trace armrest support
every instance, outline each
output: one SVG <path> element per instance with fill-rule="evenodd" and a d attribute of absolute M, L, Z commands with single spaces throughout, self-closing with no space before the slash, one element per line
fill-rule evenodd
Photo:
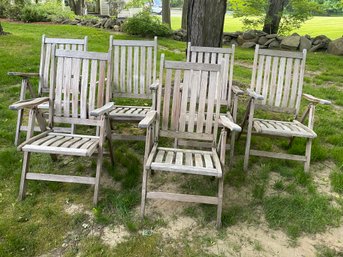
<path fill-rule="evenodd" d="M 144 119 L 139 122 L 138 127 L 141 128 L 148 128 L 155 120 L 157 116 L 157 111 L 152 110 L 148 112 Z"/>
<path fill-rule="evenodd" d="M 150 90 L 157 90 L 159 86 L 159 80 L 157 80 L 152 84 L 150 86 Z"/>
<path fill-rule="evenodd" d="M 93 116 L 97 117 L 102 115 L 107 114 L 112 110 L 113 110 L 114 106 L 114 102 L 110 102 L 108 103 L 103 106 L 92 111 L 91 111 L 90 115 Z"/>
<path fill-rule="evenodd" d="M 256 99 L 257 100 L 263 100 L 264 98 L 263 96 L 257 93 L 253 90 L 251 89 L 247 89 L 246 91 L 248 95 L 252 98 Z"/>
<path fill-rule="evenodd" d="M 243 95 L 244 93 L 243 89 L 242 91 L 238 86 L 232 86 L 232 92 L 236 95 Z"/>
<path fill-rule="evenodd" d="M 240 126 L 235 123 L 227 117 L 223 115 L 220 115 L 219 120 L 220 123 L 225 127 L 232 131 L 238 132 L 242 132 L 240 131 L 242 130 Z"/>
<path fill-rule="evenodd" d="M 18 76 L 23 78 L 38 77 L 39 77 L 39 73 L 33 73 L 17 72 L 8 72 L 8 75 L 11 76 Z"/>
<path fill-rule="evenodd" d="M 304 93 L 303 96 L 305 99 L 313 103 L 326 105 L 330 105 L 331 103 L 331 101 L 323 99 L 317 98 L 311 95 L 307 94 Z"/>
<path fill-rule="evenodd" d="M 42 97 L 38 98 L 19 101 L 9 106 L 9 109 L 14 110 L 18 110 L 26 108 L 30 108 L 37 107 L 38 105 L 43 103 L 49 101 L 49 97 Z"/>

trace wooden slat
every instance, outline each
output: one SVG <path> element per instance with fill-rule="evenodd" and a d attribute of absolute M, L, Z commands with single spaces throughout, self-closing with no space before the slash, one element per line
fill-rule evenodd
<path fill-rule="evenodd" d="M 285 71 L 286 58 L 281 57 L 283 58 L 280 59 L 280 63 L 278 77 L 278 81 L 276 95 L 275 102 L 275 106 L 279 107 L 281 103 L 282 96 L 284 83 Z"/>
<path fill-rule="evenodd" d="M 69 117 L 70 112 L 70 108 L 71 100 L 70 102 L 71 84 L 71 72 L 72 66 L 71 68 L 72 62 L 71 64 L 72 60 L 71 58 L 66 58 L 65 61 L 65 68 L 63 84 L 63 113 L 65 117 Z"/>
<path fill-rule="evenodd" d="M 257 94 L 261 94 L 262 85 L 263 71 L 265 56 L 261 55 L 259 57 L 258 65 L 258 69 L 256 82 L 255 91 Z"/>
<path fill-rule="evenodd" d="M 204 157 L 205 163 L 205 167 L 208 168 L 213 168 L 213 164 L 212 162 L 211 155 L 209 154 L 205 154 Z"/>
<path fill-rule="evenodd" d="M 199 103 L 197 121 L 197 128 L 196 132 L 198 133 L 202 133 L 203 132 L 205 117 L 206 98 L 207 94 L 208 82 L 208 77 L 209 73 L 207 72 L 202 72 L 201 76 L 200 89 Z"/>
<path fill-rule="evenodd" d="M 198 167 L 204 167 L 202 157 L 202 155 L 197 153 L 195 155 L 195 166 Z"/>
<path fill-rule="evenodd" d="M 165 153 L 165 151 L 161 150 L 159 150 L 156 156 L 155 161 L 155 162 L 162 163 L 163 162 L 163 158 Z"/>
<path fill-rule="evenodd" d="M 91 185 L 95 184 L 95 178 L 91 177 L 74 176 L 64 175 L 47 174 L 39 173 L 27 173 L 26 175 L 26 179 L 31 180 L 51 181 L 60 182 L 76 183 L 85 184 L 91 184 Z"/>
<path fill-rule="evenodd" d="M 72 78 L 71 83 L 72 103 L 72 117 L 78 117 L 79 111 L 79 93 L 80 79 L 81 63 L 81 59 L 74 59 L 72 65 Z"/>
<path fill-rule="evenodd" d="M 108 61 L 109 59 L 108 53 L 93 52 L 85 51 L 77 51 L 67 50 L 57 49 L 56 52 L 56 56 L 59 57 L 79 58 L 86 59 L 95 59 L 104 61 Z"/>
<path fill-rule="evenodd" d="M 87 108 L 88 90 L 88 85 L 89 67 L 89 60 L 83 60 L 82 63 L 82 78 L 80 104 L 80 117 L 82 118 L 86 118 L 88 117 Z"/>
<path fill-rule="evenodd" d="M 97 108 L 98 108 L 102 107 L 105 103 L 105 85 L 106 67 L 106 62 L 104 61 L 100 61 L 99 70 L 99 78 L 98 85 L 97 104 Z"/>
<path fill-rule="evenodd" d="M 113 46 L 141 46 L 152 47 L 156 44 L 155 43 L 154 41 L 134 40 L 113 40 Z"/>
<path fill-rule="evenodd" d="M 182 92 L 181 106 L 180 115 L 179 131 L 183 132 L 185 131 L 186 119 L 187 110 L 188 98 L 188 85 L 192 76 L 192 72 L 194 71 L 184 71 L 184 80 Z"/>
<path fill-rule="evenodd" d="M 297 59 L 295 60 L 294 61 L 293 69 L 292 80 L 292 84 L 291 88 L 292 88 L 290 97 L 289 104 L 288 106 L 291 108 L 295 108 L 295 102 L 297 94 L 299 74 L 300 62 L 301 61 Z"/>
<path fill-rule="evenodd" d="M 202 167 L 197 167 L 186 165 L 179 166 L 174 164 L 175 165 L 171 165 L 166 163 L 160 163 L 152 162 L 151 167 L 152 170 L 161 171 L 171 172 L 189 174 L 201 175 L 206 176 L 220 177 L 223 175 L 216 169 L 210 169 Z"/>
<path fill-rule="evenodd" d="M 170 129 L 173 130 L 178 129 L 178 123 L 180 115 L 180 107 L 181 101 L 180 88 L 181 76 L 181 72 L 180 70 L 176 70 L 175 72 L 174 83 L 173 94 L 172 105 L 171 122 Z"/>
<path fill-rule="evenodd" d="M 217 205 L 218 203 L 218 198 L 216 197 L 205 196 L 184 194 L 171 193 L 159 192 L 148 192 L 147 194 L 147 198 L 150 199 L 160 199 L 176 201 L 187 202 L 193 202 L 200 203 Z"/>
<path fill-rule="evenodd" d="M 198 89 L 200 82 L 201 76 L 201 72 L 199 71 L 194 71 L 192 74 L 192 79 L 191 77 L 192 84 L 191 82 L 192 87 L 190 89 L 191 92 L 189 106 L 189 116 L 190 118 L 188 123 L 188 127 L 187 131 L 190 132 L 194 132 L 194 123 L 195 119 L 192 117 L 195 117 L 196 112 L 196 108 L 197 100 Z"/>
<path fill-rule="evenodd" d="M 261 151 L 257 150 L 250 150 L 250 155 L 266 157 L 271 158 L 284 159 L 289 160 L 302 161 L 306 161 L 306 157 L 304 156 L 288 154 L 272 152 Z"/>
<path fill-rule="evenodd" d="M 186 152 L 185 155 L 185 165 L 189 166 L 193 166 L 193 157 L 191 152 Z"/>
<path fill-rule="evenodd" d="M 174 156 L 174 152 L 170 151 L 167 153 L 167 154 L 166 158 L 165 163 L 170 164 L 174 163 L 173 162 Z"/>
<path fill-rule="evenodd" d="M 126 73 L 125 71 L 126 67 L 126 48 L 127 47 L 123 46 L 121 48 L 121 52 L 120 61 L 121 59 L 120 68 L 120 91 L 122 92 L 126 92 L 126 83 L 125 85 Z"/>
<path fill-rule="evenodd" d="M 139 94 L 139 47 L 134 47 L 134 64 L 133 62 L 134 68 L 133 78 L 134 86 L 134 92 L 135 94 Z"/>
<path fill-rule="evenodd" d="M 51 44 L 47 44 L 46 47 L 45 58 L 43 72 L 43 88 L 48 88 L 49 72 L 50 65 L 51 63 L 51 50 L 52 46 Z"/>
<path fill-rule="evenodd" d="M 214 72 L 210 72 L 209 84 L 208 101 L 207 106 L 206 125 L 205 132 L 207 133 L 211 133 L 212 131 L 213 120 L 215 96 L 216 90 L 216 84 L 217 74 Z"/>
<path fill-rule="evenodd" d="M 147 50 L 147 64 L 146 77 L 147 93 L 150 93 L 150 89 L 149 91 L 148 88 L 152 83 L 152 67 L 153 69 L 152 63 L 153 59 L 152 61 L 152 47 L 148 47 Z"/>
<path fill-rule="evenodd" d="M 146 70 L 145 66 L 146 62 L 146 49 L 145 47 L 141 47 L 140 65 L 139 69 L 140 67 L 140 94 L 144 94 L 147 93 L 145 89 L 146 89 L 145 80 L 145 76 Z"/>
<path fill-rule="evenodd" d="M 289 58 L 287 60 L 285 76 L 285 83 L 283 95 L 281 105 L 281 107 L 287 107 L 291 89 L 290 87 L 291 81 L 291 76 L 293 64 L 293 59 Z"/>
<path fill-rule="evenodd" d="M 270 77 L 271 59 L 271 57 L 269 56 L 267 56 L 266 59 L 264 70 L 263 85 L 262 94 L 264 97 L 263 101 L 261 102 L 264 104 L 266 104 L 268 96 L 269 89 Z"/>
<path fill-rule="evenodd" d="M 274 102 L 277 85 L 276 83 L 277 81 L 277 75 L 279 59 L 278 57 L 274 57 L 273 60 L 272 69 L 272 73 L 270 85 L 270 92 L 268 102 L 269 105 L 274 105 Z"/>
<path fill-rule="evenodd" d="M 181 152 L 176 152 L 176 157 L 175 164 L 178 165 L 182 165 L 183 163 L 183 153 Z"/>
<path fill-rule="evenodd" d="M 119 46 L 115 45 L 113 53 L 114 57 L 113 70 L 114 68 L 113 75 L 114 89 L 119 91 L 120 90 L 119 83 L 119 62 L 120 58 L 119 53 L 120 55 L 119 49 L 120 51 Z"/>
<path fill-rule="evenodd" d="M 128 47 L 128 51 L 127 66 L 127 92 L 131 93 L 133 92 L 132 89 L 132 47 Z"/>
<path fill-rule="evenodd" d="M 96 90 L 97 86 L 97 79 L 98 71 L 97 73 L 98 66 L 98 62 L 97 60 L 93 60 L 92 59 L 91 64 L 90 82 L 89 89 L 88 108 L 88 113 L 89 113 L 95 109 Z"/>
<path fill-rule="evenodd" d="M 170 105 L 171 89 L 172 71 L 173 70 L 169 69 L 166 72 L 166 82 L 164 90 L 163 112 L 162 121 L 162 129 L 166 130 L 167 128 L 168 130 L 169 116 Z"/>

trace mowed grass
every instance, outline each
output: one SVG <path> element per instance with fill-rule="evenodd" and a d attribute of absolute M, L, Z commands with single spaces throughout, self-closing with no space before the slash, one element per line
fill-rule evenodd
<path fill-rule="evenodd" d="M 22 153 L 17 152 L 13 144 L 16 116 L 16 112 L 8 110 L 8 105 L 18 100 L 20 79 L 7 76 L 7 71 L 38 71 L 41 36 L 81 38 L 86 35 L 89 37 L 89 50 L 106 52 L 108 48 L 109 31 L 77 26 L 42 24 L 27 24 L 2 22 L 4 29 L 12 34 L 0 38 L 0 210 L 0 256 L 37 256 L 61 247 L 66 242 L 67 246 L 63 249 L 66 256 L 209 256 L 204 247 L 206 238 L 181 238 L 173 240 L 166 240 L 157 232 L 147 236 L 142 232 L 155 230 L 165 225 L 165 221 L 152 216 L 141 222 L 137 214 L 140 200 L 140 190 L 144 142 L 115 142 L 115 152 L 116 164 L 114 168 L 110 166 L 108 158 L 105 158 L 104 171 L 116 186 L 103 186 L 100 191 L 101 199 L 97 207 L 93 208 L 91 204 L 93 189 L 88 186 L 55 183 L 33 182 L 28 184 L 28 196 L 22 203 L 16 200 L 20 178 Z M 318 169 L 309 174 L 304 173 L 300 163 L 259 158 L 251 158 L 251 172 L 245 174 L 242 170 L 244 147 L 244 137 L 236 145 L 236 155 L 234 167 L 225 177 L 225 187 L 247 196 L 246 200 L 224 205 L 223 216 L 224 229 L 220 231 L 219 237 L 225 236 L 226 228 L 241 222 L 254 224 L 264 217 L 271 229 L 281 229 L 291 238 L 295 240 L 304 234 L 313 234 L 325 231 L 328 227 L 337 226 L 341 223 L 343 202 L 319 192 L 313 178 Z M 333 101 L 334 106 L 316 106 L 315 130 L 319 137 L 314 140 L 312 155 L 312 167 L 328 163 L 333 166 L 328 187 L 332 186 L 332 190 L 343 195 L 343 99 L 343 75 L 341 69 L 343 65 L 343 58 L 322 53 L 309 53 L 307 61 L 304 92 Z M 47 155 L 34 155 L 32 168 L 39 171 L 51 170 L 58 173 L 85 174 L 94 174 L 95 161 L 91 159 L 75 158 L 62 158 L 57 162 L 52 162 Z M 115 226 L 122 225 L 131 233 L 128 240 L 113 248 L 106 246 L 98 235 L 89 235 L 91 228 L 84 228 L 84 224 L 94 227 Z M 251 70 L 245 66 L 251 65 L 253 60 L 253 50 L 237 48 L 235 59 L 234 80 L 246 84 L 250 82 Z M 181 190 L 185 192 L 215 194 L 216 183 L 205 178 L 197 178 L 186 176 L 179 180 Z M 256 138 L 252 140 L 253 146 L 271 150 L 274 146 L 290 153 L 304 154 L 304 140 L 298 139 L 290 149 L 286 149 L 287 142 L 265 138 L 261 140 Z M 185 43 L 161 38 L 159 42 L 159 54 L 165 53 L 168 60 L 185 60 Z M 184 214 L 196 219 L 205 226 L 213 228 L 215 207 L 200 205 L 186 209 Z M 67 214 L 64 209 L 71 204 L 83 205 L 86 212 L 73 214 Z M 240 101 L 239 118 L 243 116 L 246 97 Z M 138 38 L 122 34 L 114 34 L 115 38 L 126 39 Z M 276 174 L 280 177 L 271 184 L 271 176 Z M 227 193 L 224 201 L 231 201 L 231 196 Z M 302 111 L 306 108 L 307 103 L 303 100 Z M 273 194 L 269 194 L 270 188 L 274 188 Z M 121 129 L 126 129 L 121 125 L 116 125 Z"/>
<path fill-rule="evenodd" d="M 327 36 L 332 39 L 339 38 L 343 36 L 343 17 L 327 17 L 315 16 L 309 20 L 304 23 L 300 28 L 290 33 L 296 32 L 301 35 L 307 34 L 313 36 L 321 35 L 323 34 Z M 241 18 L 235 18 L 230 15 L 226 15 L 225 20 L 224 27 L 224 31 L 227 32 L 243 31 L 243 23 L 241 22 Z M 173 29 L 179 29 L 181 26 L 181 16 L 174 16 L 171 21 Z"/>

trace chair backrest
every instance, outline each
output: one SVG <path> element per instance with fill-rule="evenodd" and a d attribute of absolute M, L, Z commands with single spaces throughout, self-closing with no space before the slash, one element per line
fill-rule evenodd
<path fill-rule="evenodd" d="M 256 107 L 272 111 L 279 112 L 293 113 L 297 115 L 299 111 L 302 93 L 306 56 L 306 49 L 301 52 L 294 52 L 275 50 L 260 49 L 257 44 L 255 51 L 252 76 L 250 88 L 254 90 L 258 93 L 264 95 L 264 100 L 257 102 Z"/>
<path fill-rule="evenodd" d="M 187 61 L 195 63 L 208 63 L 217 64 L 222 59 L 224 59 L 223 84 L 221 91 L 221 104 L 229 106 L 231 105 L 231 92 L 233 77 L 234 58 L 235 48 L 235 44 L 230 48 L 222 48 L 204 47 L 192 46 L 189 41 L 187 49 Z"/>
<path fill-rule="evenodd" d="M 160 68 L 160 77 L 161 87 L 158 91 L 157 105 L 157 109 L 160 118 L 157 131 L 164 137 L 169 137 L 177 139 L 184 139 L 202 141 L 211 141 L 216 143 L 216 136 L 218 128 L 218 121 L 220 109 L 220 105 L 219 94 L 222 83 L 222 71 L 223 65 L 215 64 L 205 64 L 185 62 L 165 61 L 162 54 Z"/>
<path fill-rule="evenodd" d="M 40 65 L 39 73 L 40 77 L 39 84 L 39 96 L 43 93 L 49 93 L 49 88 L 51 68 L 51 62 L 53 54 L 52 49 L 53 45 L 57 49 L 73 50 L 82 51 L 87 51 L 88 37 L 86 36 L 82 39 L 78 39 L 56 38 L 48 38 L 43 35 L 42 38 Z"/>
<path fill-rule="evenodd" d="M 156 78 L 157 47 L 157 37 L 155 37 L 153 41 L 133 40 L 114 40 L 112 36 L 110 38 L 110 50 L 112 57 L 113 74 L 112 79 L 112 89 L 113 97 L 141 98 L 150 99 L 151 95 L 150 85 L 155 82 Z"/>
<path fill-rule="evenodd" d="M 86 125 L 99 125 L 95 118 L 90 116 L 90 112 L 97 108 L 101 107 L 109 101 L 111 96 L 110 80 L 111 78 L 111 60 L 110 53 L 104 53 L 55 49 L 53 48 L 55 53 L 52 64 L 53 70 L 51 75 L 50 98 L 50 123 L 62 123 Z"/>

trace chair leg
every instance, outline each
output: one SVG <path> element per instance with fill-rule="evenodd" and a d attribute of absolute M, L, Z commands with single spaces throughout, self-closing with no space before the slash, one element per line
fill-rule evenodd
<path fill-rule="evenodd" d="M 19 194 L 18 198 L 20 201 L 23 200 L 25 194 L 26 188 L 26 175 L 29 169 L 30 152 L 24 152 L 23 161 L 22 171 L 20 183 Z"/>
<path fill-rule="evenodd" d="M 96 205 L 97 205 L 99 192 L 100 180 L 101 172 L 102 168 L 103 156 L 103 148 L 101 147 L 100 146 L 98 152 L 97 165 L 96 169 L 95 186 L 94 191 L 93 204 Z"/>
<path fill-rule="evenodd" d="M 229 164 L 229 168 L 230 170 L 233 164 L 234 154 L 235 143 L 235 139 L 236 135 L 235 132 L 232 131 L 231 133 L 230 144 L 230 152 L 229 159 L 230 157 Z"/>
<path fill-rule="evenodd" d="M 141 217 L 143 220 L 145 213 L 145 208 L 146 200 L 147 188 L 148 172 L 144 166 L 143 171 L 143 175 L 142 188 L 141 205 Z"/>
<path fill-rule="evenodd" d="M 222 207 L 223 203 L 223 189 L 224 177 L 220 177 L 218 183 L 218 197 L 217 214 L 217 228 L 220 228 L 221 226 Z"/>
<path fill-rule="evenodd" d="M 304 171 L 307 172 L 308 172 L 310 167 L 311 151 L 312 143 L 312 139 L 308 139 L 306 145 L 306 151 L 305 155 L 306 159 L 304 166 Z"/>
<path fill-rule="evenodd" d="M 18 112 L 17 123 L 16 127 L 15 142 L 14 141 L 15 146 L 18 146 L 19 145 L 20 137 L 20 128 L 22 123 L 23 115 L 23 110 L 19 110 Z"/>
<path fill-rule="evenodd" d="M 247 171 L 248 170 L 249 158 L 250 151 L 251 139 L 252 125 L 249 124 L 248 130 L 247 133 L 246 144 L 244 160 L 244 171 Z"/>

